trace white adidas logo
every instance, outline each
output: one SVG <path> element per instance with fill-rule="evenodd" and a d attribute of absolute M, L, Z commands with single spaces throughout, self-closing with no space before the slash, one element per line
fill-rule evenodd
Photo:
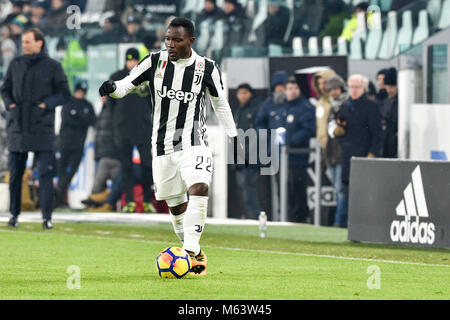
<path fill-rule="evenodd" d="M 409 183 L 403 193 L 404 199 L 402 199 L 396 208 L 396 214 L 400 217 L 404 217 L 404 220 L 396 220 L 392 222 L 390 229 L 390 236 L 392 241 L 395 242 L 421 244 L 433 244 L 435 240 L 435 227 L 434 223 L 420 222 L 420 218 L 429 218 L 429 214 L 426 202 L 420 167 L 418 165 L 412 174 L 412 183 Z"/>

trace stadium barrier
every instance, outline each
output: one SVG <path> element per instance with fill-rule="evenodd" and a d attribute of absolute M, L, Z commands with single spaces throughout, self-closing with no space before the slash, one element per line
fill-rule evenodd
<path fill-rule="evenodd" d="M 449 199 L 450 189 L 450 162 L 442 161 L 408 161 L 398 160 L 353 158 L 351 164 L 350 183 L 349 220 L 348 239 L 352 241 L 360 241 L 398 245 L 408 245 L 425 247 L 450 248 L 450 203 Z"/>

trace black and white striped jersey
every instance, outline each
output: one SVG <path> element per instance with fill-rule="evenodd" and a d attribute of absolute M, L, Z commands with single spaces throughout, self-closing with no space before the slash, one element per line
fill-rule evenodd
<path fill-rule="evenodd" d="M 152 153 L 155 157 L 186 149 L 191 146 L 202 145 L 207 145 L 206 138 L 206 100 L 209 96 L 213 108 L 229 137 L 238 136 L 229 104 L 226 98 L 220 72 L 215 62 L 197 54 L 193 50 L 190 58 L 180 59 L 175 62 L 170 61 L 167 50 L 163 50 L 149 55 L 144 59 L 123 79 L 115 82 L 117 88 L 110 96 L 114 98 L 122 98 L 143 82 L 148 82 L 151 92 L 153 107 Z"/>

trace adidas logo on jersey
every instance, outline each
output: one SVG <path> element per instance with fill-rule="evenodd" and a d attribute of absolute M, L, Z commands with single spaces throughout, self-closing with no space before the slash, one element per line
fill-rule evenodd
<path fill-rule="evenodd" d="M 168 90 L 166 86 L 162 86 L 162 91 L 158 91 L 158 95 L 162 98 L 176 99 L 176 100 L 184 102 L 182 103 L 186 103 L 190 102 L 194 100 L 194 93 L 190 92 L 186 92 L 179 90 L 176 91 L 172 89 Z"/>
<path fill-rule="evenodd" d="M 428 222 L 421 222 L 419 218 L 429 218 L 428 210 L 425 197 L 420 167 L 418 165 L 412 174 L 412 183 L 409 183 L 403 193 L 404 197 L 400 202 L 396 208 L 396 216 L 405 218 L 402 220 L 394 220 L 391 225 L 390 230 L 390 237 L 393 242 L 420 244 L 433 244 L 435 240 L 435 227 L 434 223 Z"/>

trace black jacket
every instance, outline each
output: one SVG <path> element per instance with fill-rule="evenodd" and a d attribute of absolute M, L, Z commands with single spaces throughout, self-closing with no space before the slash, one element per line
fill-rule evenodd
<path fill-rule="evenodd" d="M 241 106 L 236 109 L 234 116 L 235 121 L 237 129 L 241 129 L 245 132 L 250 129 L 255 129 L 255 122 L 259 109 L 261 102 L 258 98 L 253 97 L 245 106 Z M 245 145 L 245 151 L 248 159 L 250 159 L 250 154 L 257 155 L 258 153 L 257 145 L 250 145 L 246 140 Z M 244 168 L 244 165 L 236 165 L 236 168 Z M 244 144 L 244 140 L 242 143 Z"/>
<path fill-rule="evenodd" d="M 70 95 L 67 79 L 60 63 L 48 56 L 45 46 L 40 54 L 28 56 L 19 56 L 12 61 L 7 71 L 1 91 L 7 111 L 7 121 L 8 143 L 10 152 L 45 151 L 52 151 L 55 147 L 55 131 L 54 127 L 55 117 L 55 107 L 63 104 Z M 43 110 L 37 106 L 43 102 L 47 105 Z M 10 104 L 16 104 L 16 108 L 10 109 Z"/>
<path fill-rule="evenodd" d="M 378 105 L 364 95 L 356 100 L 349 99 L 344 104 L 338 114 L 338 119 L 346 122 L 345 130 L 346 134 L 341 138 L 342 154 L 342 180 L 345 184 L 349 184 L 350 166 L 351 157 L 366 157 L 370 153 L 379 156 L 381 148 L 382 136 L 381 120 Z"/>
<path fill-rule="evenodd" d="M 133 143 L 135 145 L 147 143 L 150 143 L 152 132 L 152 107 L 150 97 L 150 91 L 147 85 L 143 84 L 123 98 L 117 100 L 112 98 L 108 98 L 108 103 L 110 103 L 113 109 L 113 120 L 115 139 L 117 145 Z M 111 76 L 111 80 L 116 81 L 120 80 L 127 76 L 129 72 L 126 68 L 115 73 Z"/>
<path fill-rule="evenodd" d="M 95 125 L 96 117 L 92 104 L 85 99 L 78 99 L 72 96 L 63 106 L 61 117 L 62 119 L 60 132 L 58 142 L 58 146 L 59 150 L 66 149 L 83 150 L 88 127 Z"/>
<path fill-rule="evenodd" d="M 285 34 L 287 30 L 290 18 L 290 14 L 289 9 L 281 5 L 279 9 L 275 15 L 269 15 L 263 23 L 259 28 L 261 28 L 265 35 L 265 46 L 268 46 L 269 44 L 284 45 L 286 44 L 284 40 Z"/>
<path fill-rule="evenodd" d="M 382 156 L 385 158 L 397 158 L 398 154 L 398 96 L 391 98 L 385 99 L 384 104 L 384 117 L 382 114 L 382 121 L 385 127 L 383 141 L 383 151 Z"/>
<path fill-rule="evenodd" d="M 245 44 L 246 40 L 248 37 L 248 33 L 250 26 L 249 22 L 251 21 L 246 15 L 245 11 L 239 2 L 235 10 L 225 16 L 225 42 L 229 47 L 234 45 L 239 46 Z"/>
<path fill-rule="evenodd" d="M 113 115 L 111 104 L 104 104 L 101 112 L 97 119 L 96 125 L 95 148 L 95 160 L 98 161 L 102 158 L 110 158 L 114 159 L 119 160 L 119 152 L 114 140 Z"/>

